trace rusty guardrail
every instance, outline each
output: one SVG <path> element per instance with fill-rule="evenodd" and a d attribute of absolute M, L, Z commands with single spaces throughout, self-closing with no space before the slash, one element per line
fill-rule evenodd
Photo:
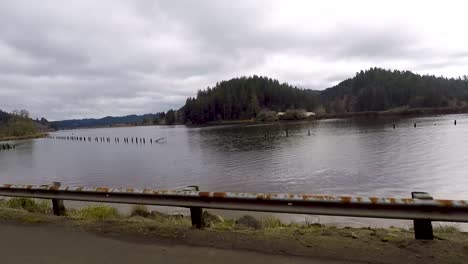
<path fill-rule="evenodd" d="M 325 196 L 301 194 L 259 193 L 209 192 L 198 191 L 197 187 L 190 190 L 162 190 L 123 188 L 105 188 L 71 187 L 52 185 L 20 185 L 2 184 L 0 188 L 0 196 L 41 198 L 56 201 L 63 200 L 91 201 L 98 202 L 136 204 L 185 207 L 191 209 L 193 226 L 202 227 L 201 208 L 271 212 L 282 213 L 325 215 L 396 219 L 410 219 L 415 221 L 415 225 L 425 226 L 421 234 L 430 232 L 429 238 L 432 237 L 432 228 L 430 221 L 468 222 L 468 201 L 462 200 L 434 200 L 426 193 L 413 193 L 413 198 L 389 198 L 369 197 Z M 63 206 L 56 202 L 54 202 L 54 214 L 60 214 Z"/>

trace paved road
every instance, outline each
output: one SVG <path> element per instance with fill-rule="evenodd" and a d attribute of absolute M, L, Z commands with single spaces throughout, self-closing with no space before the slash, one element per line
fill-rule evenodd
<path fill-rule="evenodd" d="M 92 264 L 97 263 L 101 264 L 110 263 L 114 264 L 127 263 L 141 264 L 146 263 L 169 263 L 173 264 L 192 263 L 221 263 L 225 264 L 254 263 L 267 263 L 271 264 L 284 263 L 312 264 L 317 263 L 346 263 L 342 262 L 329 261 L 306 258 L 277 255 L 268 255 L 246 251 L 225 250 L 202 247 L 179 246 L 130 242 L 96 235 L 83 231 L 72 229 L 68 227 L 36 225 L 13 225 L 1 223 L 0 228 L 0 263 L 13 263 L 17 264 L 26 263 L 49 263 L 74 264 L 81 263 Z"/>

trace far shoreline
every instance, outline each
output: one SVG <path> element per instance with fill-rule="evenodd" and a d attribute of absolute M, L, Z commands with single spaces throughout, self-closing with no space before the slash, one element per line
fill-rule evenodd
<path fill-rule="evenodd" d="M 335 119 L 342 118 L 346 119 L 359 118 L 378 118 L 401 117 L 419 117 L 443 115 L 460 114 L 468 114 L 468 107 L 452 108 L 454 107 L 445 107 L 443 108 L 411 108 L 392 110 L 376 111 L 351 112 L 332 114 L 318 114 L 312 118 L 308 118 L 295 120 L 287 120 L 267 121 L 263 122 L 252 119 L 228 120 L 216 121 L 199 124 L 184 125 L 191 127 L 206 127 L 223 125 L 262 124 L 287 123 L 296 122 L 303 122 L 319 120 Z"/>
<path fill-rule="evenodd" d="M 130 127 L 161 126 L 169 127 L 171 126 L 184 125 L 187 127 L 210 127 L 228 125 L 241 125 L 264 124 L 286 123 L 299 122 L 311 122 L 317 120 L 322 120 L 342 118 L 378 118 L 401 117 L 418 117 L 457 114 L 468 114 L 468 106 L 466 107 L 452 107 L 430 108 L 413 108 L 397 109 L 381 111 L 373 111 L 351 112 L 328 114 L 318 114 L 311 118 L 300 119 L 296 120 L 258 121 L 254 119 L 246 119 L 228 120 L 214 121 L 198 124 L 189 124 L 177 123 L 169 125 L 163 124 L 130 125 L 126 124 L 118 124 L 107 126 L 84 127 L 56 129 L 56 131 L 66 130 L 85 129 L 113 128 Z M 10 140 L 29 139 L 34 138 L 39 138 L 44 136 L 33 137 L 30 136 L 26 137 L 18 137 Z M 0 138 L 0 141 L 4 141 L 9 139 Z"/>
<path fill-rule="evenodd" d="M 16 136 L 2 137 L 0 138 L 0 142 L 9 141 L 25 140 L 30 139 L 44 138 L 44 137 L 48 136 L 48 133 L 36 133 L 36 134 L 20 136 Z"/>

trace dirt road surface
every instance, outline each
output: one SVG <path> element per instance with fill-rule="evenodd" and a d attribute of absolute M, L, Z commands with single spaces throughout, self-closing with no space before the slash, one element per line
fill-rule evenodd
<path fill-rule="evenodd" d="M 192 263 L 221 263 L 225 264 L 254 263 L 264 263 L 275 264 L 280 263 L 303 264 L 325 263 L 329 264 L 340 263 L 349 263 L 349 261 L 330 260 L 281 255 L 257 253 L 249 251 L 216 249 L 207 247 L 199 247 L 175 245 L 167 245 L 143 243 L 115 239 L 61 226 L 47 225 L 19 225 L 1 223 L 0 228 L 0 253 L 1 263 L 13 263 L 17 264 L 28 263 L 47 263 L 76 264 L 80 263 L 93 264 L 109 264 L 132 263 L 138 264 L 153 263 L 169 263 L 173 264 Z"/>

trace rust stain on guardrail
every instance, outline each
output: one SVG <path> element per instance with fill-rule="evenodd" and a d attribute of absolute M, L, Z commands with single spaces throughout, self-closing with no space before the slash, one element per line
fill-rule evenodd
<path fill-rule="evenodd" d="M 438 203 L 444 206 L 448 207 L 452 207 L 453 205 L 453 201 L 451 200 L 436 200 Z"/>

